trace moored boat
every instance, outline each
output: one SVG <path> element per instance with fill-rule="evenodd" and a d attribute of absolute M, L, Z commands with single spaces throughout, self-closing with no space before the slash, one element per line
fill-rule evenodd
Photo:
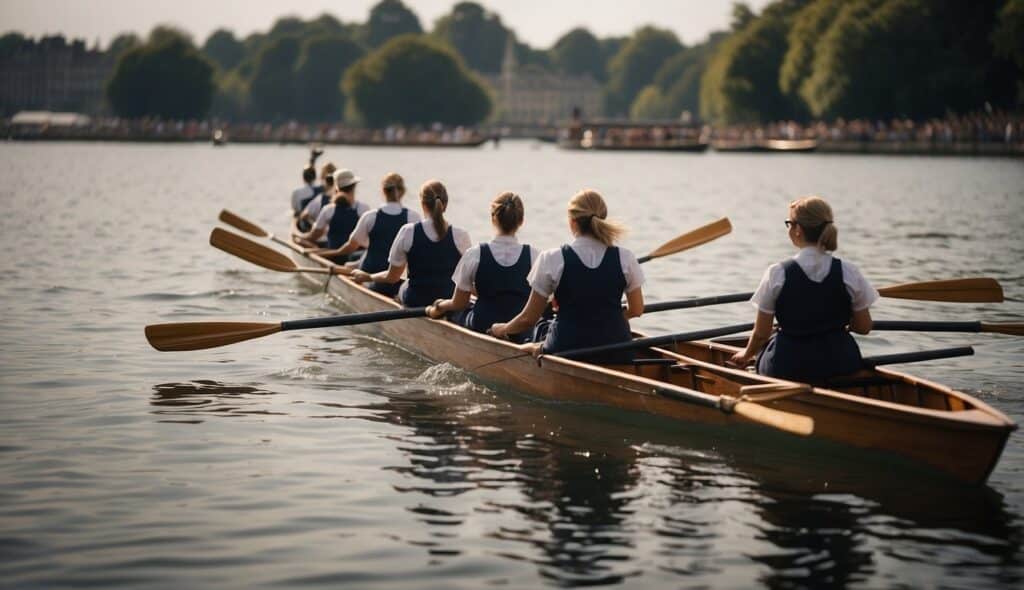
<path fill-rule="evenodd" d="M 801 139 L 797 140 L 783 139 L 735 140 L 725 139 L 716 139 L 711 141 L 711 145 L 716 152 L 742 152 L 773 153 L 805 153 L 817 150 L 819 143 L 817 139 Z"/>
<path fill-rule="evenodd" d="M 756 423 L 736 413 L 723 412 L 714 402 L 726 395 L 733 399 L 758 389 L 770 391 L 756 402 L 766 407 L 812 418 L 815 422 L 810 438 L 825 440 L 912 460 L 964 482 L 983 483 L 996 465 L 1008 437 L 1017 427 L 1007 416 L 964 393 L 892 370 L 872 369 L 831 382 L 827 387 L 810 387 L 723 366 L 737 348 L 724 344 L 702 341 L 644 350 L 633 365 L 600 366 L 549 355 L 536 360 L 511 344 L 443 321 L 418 318 L 377 324 L 377 328 L 395 344 L 433 361 L 449 363 L 476 375 L 486 382 L 552 400 L 603 404 L 622 409 L 649 413 L 682 421 L 723 425 L 752 425 Z M 330 293 L 354 312 L 376 312 L 400 308 L 396 302 L 338 276 L 327 283 Z M 293 245 L 291 255 L 299 266 L 310 268 L 327 266 L 326 259 L 304 255 Z M 299 273 L 310 281 L 323 282 L 323 276 Z"/>

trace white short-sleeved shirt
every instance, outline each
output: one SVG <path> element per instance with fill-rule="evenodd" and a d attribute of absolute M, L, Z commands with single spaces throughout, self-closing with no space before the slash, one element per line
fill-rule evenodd
<path fill-rule="evenodd" d="M 467 249 L 455 270 L 452 277 L 458 289 L 467 292 L 473 292 L 476 274 L 479 267 L 481 252 L 479 244 Z M 495 260 L 501 267 L 509 267 L 514 265 L 518 260 L 522 252 L 522 246 L 514 236 L 498 236 L 488 243 L 488 245 Z M 530 245 L 531 261 L 531 266 L 536 263 L 540 255 L 540 250 Z"/>
<path fill-rule="evenodd" d="M 327 229 L 333 216 L 335 208 L 335 205 L 332 203 L 325 206 L 320 210 L 313 228 L 314 230 L 321 229 Z M 354 205 L 357 215 L 362 216 L 369 211 L 369 207 L 362 202 L 356 201 Z"/>
<path fill-rule="evenodd" d="M 376 209 L 369 211 L 360 217 L 358 222 L 350 237 L 359 246 L 365 248 L 369 246 L 369 235 L 375 224 L 378 210 L 388 215 L 396 215 L 402 212 L 403 207 L 400 203 L 394 202 L 390 202 Z M 408 209 L 407 220 L 408 223 L 415 223 L 422 219 L 421 215 L 412 209 Z"/>
<path fill-rule="evenodd" d="M 550 297 L 557 288 L 564 270 L 564 258 L 559 247 L 542 252 L 534 264 L 528 279 L 531 289 L 544 297 Z M 569 245 L 588 269 L 596 269 L 600 264 L 608 248 L 605 244 L 593 237 L 584 235 L 577 238 Z M 644 285 L 645 278 L 641 267 L 634 254 L 626 248 L 618 247 L 621 268 L 626 280 L 625 292 L 628 293 Z"/>
<path fill-rule="evenodd" d="M 853 311 L 860 311 L 868 308 L 878 300 L 879 294 L 864 277 L 856 266 L 844 260 L 840 260 L 844 284 L 851 297 Z M 785 282 L 785 270 L 782 263 L 775 263 L 766 270 L 760 283 L 751 300 L 752 304 L 760 311 L 774 314 L 778 297 Z M 820 283 L 829 275 L 833 259 L 832 255 L 813 245 L 801 249 L 793 258 L 810 280 Z"/>
<path fill-rule="evenodd" d="M 389 264 L 395 266 L 405 266 L 407 262 L 407 254 L 412 247 L 416 223 L 407 223 L 400 228 L 389 253 Z M 465 230 L 449 225 L 450 231 L 452 231 L 455 244 L 460 254 L 464 254 L 472 245 L 472 241 L 469 235 Z M 440 241 L 432 220 L 428 218 L 420 222 L 428 239 L 434 242 Z"/>
<path fill-rule="evenodd" d="M 292 210 L 297 213 L 303 211 L 303 201 L 311 198 L 315 193 L 313 186 L 306 184 L 294 190 L 291 197 Z"/>

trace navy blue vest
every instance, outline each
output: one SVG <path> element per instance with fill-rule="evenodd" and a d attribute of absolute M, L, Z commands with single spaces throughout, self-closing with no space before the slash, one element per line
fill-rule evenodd
<path fill-rule="evenodd" d="M 544 351 L 549 353 L 627 341 L 631 339 L 630 327 L 623 314 L 621 301 L 626 285 L 626 280 L 622 270 L 618 247 L 608 247 L 599 266 L 594 269 L 587 268 L 568 244 L 561 247 L 565 267 L 554 295 L 558 304 L 558 314 L 549 331 L 544 346 Z M 615 364 L 632 362 L 633 351 L 622 351 L 583 359 L 590 362 Z"/>
<path fill-rule="evenodd" d="M 477 298 L 473 308 L 466 316 L 465 325 L 475 331 L 485 333 L 494 323 L 510 321 L 524 308 L 531 292 L 527 279 L 532 263 L 529 245 L 523 245 L 516 263 L 508 267 L 501 266 L 495 259 L 488 244 L 480 244 L 480 261 L 474 278 Z"/>
<path fill-rule="evenodd" d="M 300 199 L 300 206 L 298 211 L 296 215 L 300 214 L 305 208 L 315 197 L 323 191 L 322 185 L 306 185 L 313 189 L 312 194 L 306 198 Z"/>
<path fill-rule="evenodd" d="M 327 236 L 327 241 L 328 247 L 333 249 L 342 247 L 348 240 L 358 221 L 359 216 L 356 209 L 340 202 L 335 204 L 335 208 L 328 227 Z"/>
<path fill-rule="evenodd" d="M 841 260 L 833 258 L 829 274 L 820 284 L 810 280 L 794 259 L 783 263 L 785 281 L 777 300 L 775 313 L 780 329 L 771 339 L 759 356 L 757 365 L 759 374 L 801 381 L 821 381 L 831 377 L 853 373 L 862 368 L 860 351 L 855 341 L 846 329 L 852 314 L 852 301 L 843 281 Z"/>
<path fill-rule="evenodd" d="M 403 285 L 401 299 L 406 307 L 416 307 L 430 305 L 437 299 L 452 297 L 454 285 L 451 277 L 462 255 L 455 244 L 453 228 L 449 225 L 445 236 L 436 242 L 430 241 L 423 228 L 423 222 L 415 223 L 413 242 L 407 255 L 408 281 Z"/>
<path fill-rule="evenodd" d="M 388 257 L 392 244 L 400 228 L 408 222 L 408 209 L 403 208 L 399 214 L 387 214 L 378 208 L 375 216 L 373 228 L 369 231 L 369 244 L 359 268 L 367 273 L 376 273 L 389 268 Z M 392 284 L 371 282 L 366 286 L 377 292 L 391 296 L 396 295 L 400 287 L 399 283 Z"/>

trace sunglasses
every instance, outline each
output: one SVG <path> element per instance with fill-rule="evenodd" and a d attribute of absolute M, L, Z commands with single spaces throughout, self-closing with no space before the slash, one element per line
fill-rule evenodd
<path fill-rule="evenodd" d="M 789 228 L 793 225 L 797 223 L 796 222 L 789 219 L 785 219 L 787 220 L 784 220 L 784 223 L 787 228 Z"/>

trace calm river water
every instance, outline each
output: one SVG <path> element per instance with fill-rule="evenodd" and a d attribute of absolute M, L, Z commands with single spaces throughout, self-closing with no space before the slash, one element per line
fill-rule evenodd
<path fill-rule="evenodd" d="M 338 313 L 333 303 L 295 277 L 263 270 L 211 248 L 206 241 L 222 207 L 284 233 L 288 200 L 308 152 L 302 147 L 248 146 L 0 143 L 0 304 L 5 313 L 0 341 L 0 587 L 322 587 L 453 588 L 618 585 L 629 587 L 1019 587 L 1024 579 L 1024 438 L 1015 432 L 987 487 L 971 488 L 870 464 L 856 454 L 789 441 L 755 445 L 726 430 L 701 428 L 592 407 L 547 403 L 487 388 L 447 365 L 434 366 L 370 335 L 340 329 L 293 332 L 220 349 L 185 353 L 156 353 L 143 340 L 144 324 L 196 320 L 293 319 Z M 945 304 L 882 300 L 873 311 L 876 319 L 1021 320 L 1024 314 L 1024 167 L 1019 160 L 789 155 L 592 154 L 564 152 L 525 141 L 472 150 L 329 148 L 325 157 L 365 178 L 360 198 L 376 204 L 378 179 L 394 169 L 414 188 L 432 176 L 444 180 L 452 196 L 449 218 L 482 240 L 490 234 L 486 205 L 502 189 L 518 190 L 528 206 L 523 238 L 545 248 L 566 239 L 564 204 L 575 190 L 589 185 L 606 195 L 613 214 L 633 229 L 624 244 L 642 254 L 675 235 L 727 214 L 734 234 L 694 250 L 646 264 L 648 300 L 752 291 L 766 266 L 792 253 L 782 222 L 790 199 L 816 193 L 832 201 L 840 230 L 840 255 L 856 262 L 875 284 L 984 275 L 1001 280 L 1009 300 L 1002 304 Z M 974 344 L 977 356 L 908 366 L 905 370 L 966 390 L 1024 423 L 1024 339 L 988 334 L 915 334 L 887 332 L 859 339 L 868 354 Z M 752 321 L 750 305 L 734 304 L 649 315 L 636 326 L 661 333 Z"/>

